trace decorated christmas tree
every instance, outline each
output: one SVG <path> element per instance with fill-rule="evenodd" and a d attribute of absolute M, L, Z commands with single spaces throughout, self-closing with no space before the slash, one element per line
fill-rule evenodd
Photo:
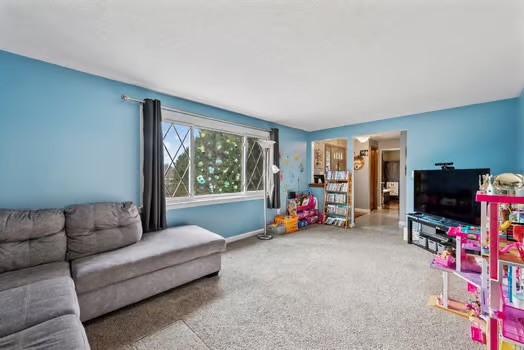
<path fill-rule="evenodd" d="M 195 130 L 195 195 L 229 193 L 241 191 L 241 174 L 242 168 L 241 164 L 242 154 L 242 137 L 237 135 L 207 130 Z"/>

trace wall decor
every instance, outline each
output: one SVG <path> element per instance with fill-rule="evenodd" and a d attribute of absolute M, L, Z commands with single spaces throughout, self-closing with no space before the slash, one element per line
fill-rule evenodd
<path fill-rule="evenodd" d="M 364 164 L 364 159 L 362 155 L 357 155 L 359 156 L 354 156 L 354 168 L 355 170 L 359 170 L 363 168 Z"/>
<path fill-rule="evenodd" d="M 364 150 L 360 150 L 360 157 L 363 157 L 368 156 L 368 150 L 366 149 Z"/>

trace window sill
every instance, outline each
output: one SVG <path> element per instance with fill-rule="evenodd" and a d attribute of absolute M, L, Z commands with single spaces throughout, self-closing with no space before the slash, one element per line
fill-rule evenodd
<path fill-rule="evenodd" d="M 224 195 L 216 196 L 207 196 L 198 198 L 174 200 L 172 199 L 167 199 L 166 204 L 166 209 L 169 210 L 211 205 L 224 204 L 236 202 L 255 200 L 261 200 L 265 197 L 262 192 L 255 192 L 257 193 L 243 194 Z"/>

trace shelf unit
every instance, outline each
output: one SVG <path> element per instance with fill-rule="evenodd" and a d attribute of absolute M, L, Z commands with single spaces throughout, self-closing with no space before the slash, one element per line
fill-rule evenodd
<path fill-rule="evenodd" d="M 476 197 L 477 202 L 481 202 L 481 242 L 483 261 L 481 281 L 482 289 L 486 296 L 482 303 L 483 310 L 488 320 L 486 332 L 488 336 L 487 346 L 489 350 L 498 350 L 512 344 L 524 349 L 524 325 L 521 321 L 524 317 L 524 310 L 506 303 L 503 290 L 503 265 L 514 267 L 524 267 L 524 262 L 518 254 L 500 253 L 500 249 L 509 243 L 501 238 L 499 229 L 500 225 L 499 214 L 500 206 L 504 204 L 524 205 L 524 197 L 500 195 L 490 195 L 479 192 Z M 509 334 L 513 331 L 514 338 Z"/>
<path fill-rule="evenodd" d="M 447 247 L 455 246 L 455 239 L 448 237 L 447 232 L 451 227 L 458 226 L 459 222 L 445 221 L 439 220 L 433 217 L 424 215 L 408 214 L 407 217 L 407 231 L 408 235 L 407 240 L 408 244 L 412 244 L 436 254 L 440 254 Z"/>
<path fill-rule="evenodd" d="M 324 189 L 324 211 L 326 218 L 325 223 L 331 225 L 347 228 L 354 226 L 354 216 L 352 202 L 352 177 L 350 171 L 328 171 L 325 177 L 326 181 Z"/>

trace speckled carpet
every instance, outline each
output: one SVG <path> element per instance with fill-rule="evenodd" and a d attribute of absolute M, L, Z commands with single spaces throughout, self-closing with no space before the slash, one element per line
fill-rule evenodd
<path fill-rule="evenodd" d="M 93 349 L 333 349 L 481 349 L 469 340 L 468 322 L 456 316 L 430 307 L 426 305 L 429 295 L 439 293 L 441 286 L 441 274 L 429 268 L 430 254 L 404 242 L 395 217 L 382 214 L 370 214 L 357 219 L 358 227 L 347 231 L 327 226 L 315 226 L 295 234 L 278 237 L 270 241 L 259 241 L 253 238 L 231 244 L 223 258 L 223 268 L 219 277 L 204 279 L 160 295 L 87 323 L 88 338 Z M 464 296 L 465 284 L 451 277 L 452 296 Z"/>

